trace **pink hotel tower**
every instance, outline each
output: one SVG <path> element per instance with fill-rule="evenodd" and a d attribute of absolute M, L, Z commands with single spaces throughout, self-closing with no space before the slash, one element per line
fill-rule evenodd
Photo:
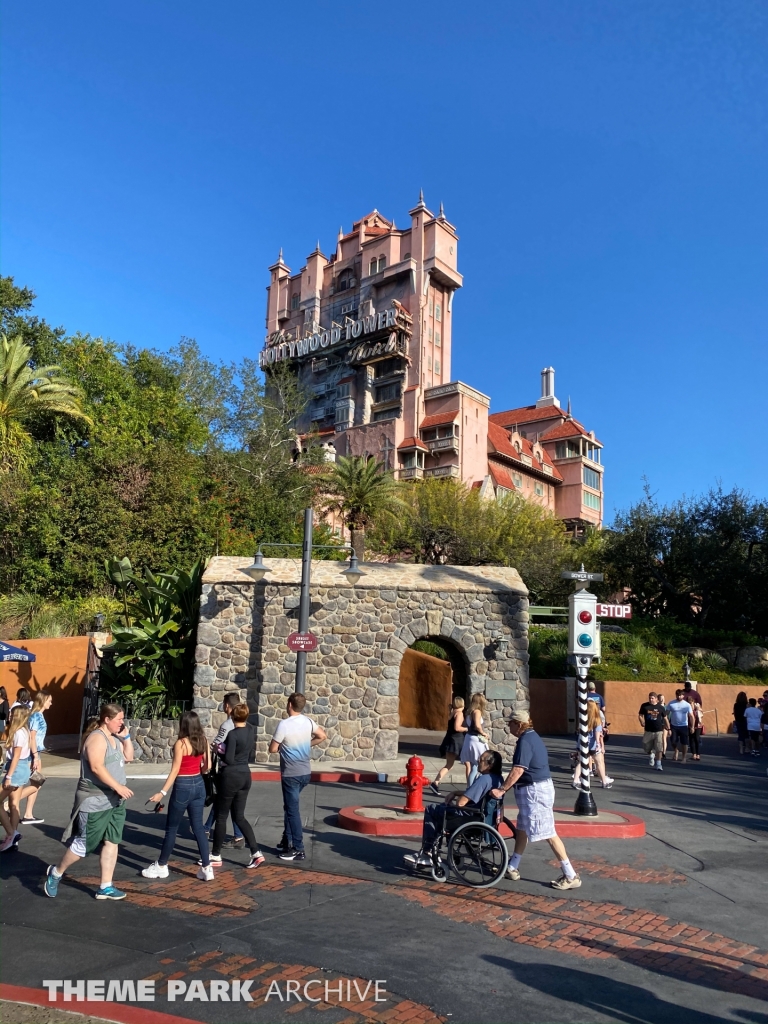
<path fill-rule="evenodd" d="M 354 223 L 350 233 L 339 230 L 335 252 L 326 257 L 317 245 L 300 271 L 293 275 L 281 256 L 269 269 L 265 344 L 259 361 L 267 374 L 279 361 L 287 364 L 314 398 L 297 426 L 300 434 L 317 431 L 332 460 L 337 455 L 374 455 L 400 478 L 452 477 L 480 490 L 489 499 L 514 491 L 554 512 L 577 534 L 588 524 L 602 525 L 603 477 L 600 442 L 562 407 L 554 394 L 554 368 L 543 369 L 541 396 L 533 405 L 490 414 L 490 397 L 451 377 L 452 315 L 454 295 L 464 281 L 457 269 L 458 235 L 441 208 L 436 217 L 419 197 L 407 228 L 399 229 L 376 210 Z"/>

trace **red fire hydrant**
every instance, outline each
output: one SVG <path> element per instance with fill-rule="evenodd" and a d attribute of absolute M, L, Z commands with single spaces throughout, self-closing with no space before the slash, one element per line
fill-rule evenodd
<path fill-rule="evenodd" d="M 404 811 L 408 813 L 422 813 L 424 809 L 422 797 L 422 789 L 429 784 L 429 780 L 423 776 L 424 764 L 418 756 L 412 756 L 408 761 L 406 767 L 407 775 L 402 777 L 398 780 L 399 784 L 406 787 L 406 800 Z"/>

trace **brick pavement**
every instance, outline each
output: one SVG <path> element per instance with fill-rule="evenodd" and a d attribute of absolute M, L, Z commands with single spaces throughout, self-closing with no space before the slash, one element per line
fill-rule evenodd
<path fill-rule="evenodd" d="M 447 1018 L 439 1016 L 426 1005 L 405 999 L 388 992 L 383 1000 L 361 999 L 360 995 L 372 996 L 374 981 L 304 964 L 274 962 L 245 955 L 236 955 L 213 950 L 187 959 L 162 958 L 159 962 L 160 970 L 147 978 L 155 981 L 158 995 L 166 996 L 169 980 L 184 980 L 188 983 L 198 977 L 205 982 L 218 978 L 242 981 L 253 980 L 250 994 L 253 1001 L 246 1005 L 266 1022 L 273 1013 L 309 1014 L 311 1018 L 320 1011 L 326 1024 L 364 1024 L 368 1022 L 386 1024 L 446 1024 Z M 286 1002 L 286 981 L 298 982 L 301 990 L 306 983 L 317 978 L 323 983 L 308 990 L 316 1002 L 294 996 Z M 187 1012 L 194 1003 L 176 1003 L 179 1013 Z M 275 995 L 275 984 L 284 996 L 282 1000 Z M 166 1012 L 174 1012 L 170 1003 Z"/>
<path fill-rule="evenodd" d="M 653 971 L 668 974 L 712 988 L 768 1001 L 768 952 L 712 932 L 697 928 L 645 910 L 628 908 L 617 903 L 588 901 L 575 897 L 551 897 L 497 890 L 468 890 L 462 886 L 444 885 L 437 888 L 433 882 L 410 878 L 407 882 L 386 886 L 385 890 L 451 920 L 485 928 L 493 934 L 512 942 L 586 959 L 616 959 Z"/>
<path fill-rule="evenodd" d="M 166 879 L 150 881 L 142 878 L 120 880 L 120 887 L 127 892 L 135 905 L 155 909 L 175 910 L 206 916 L 219 916 L 225 918 L 245 917 L 258 909 L 259 904 L 252 894 L 261 891 L 275 892 L 285 888 L 306 885 L 334 886 L 339 885 L 350 886 L 364 884 L 360 879 L 327 873 L 267 864 L 251 872 L 227 867 L 216 868 L 214 882 L 202 882 L 196 878 L 197 867 L 188 864 L 175 865 L 171 861 L 172 874 Z M 65 879 L 65 883 L 99 888 L 100 880 L 96 877 Z"/>
<path fill-rule="evenodd" d="M 633 864 L 612 864 L 604 857 L 596 856 L 589 860 L 573 860 L 574 868 L 581 875 L 593 876 L 625 882 L 660 885 L 682 885 L 687 883 L 687 877 L 666 865 L 648 866 L 644 854 L 638 854 L 633 860 Z M 556 874 L 560 873 L 560 863 L 556 858 L 548 862 L 553 868 L 557 869 Z"/>

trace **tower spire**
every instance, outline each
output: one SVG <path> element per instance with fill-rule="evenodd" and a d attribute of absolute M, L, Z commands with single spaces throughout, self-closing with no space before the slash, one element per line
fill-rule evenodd
<path fill-rule="evenodd" d="M 445 215 L 443 202 L 441 200 L 440 204 L 439 213 L 439 219 L 442 220 L 446 220 Z"/>

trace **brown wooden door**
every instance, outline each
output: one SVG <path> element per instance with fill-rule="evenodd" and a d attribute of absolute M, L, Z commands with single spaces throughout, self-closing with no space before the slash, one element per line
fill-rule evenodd
<path fill-rule="evenodd" d="M 436 731 L 445 729 L 449 717 L 452 694 L 452 670 L 449 662 L 409 649 L 404 653 L 400 668 L 399 685 L 399 717 L 401 726 Z"/>

